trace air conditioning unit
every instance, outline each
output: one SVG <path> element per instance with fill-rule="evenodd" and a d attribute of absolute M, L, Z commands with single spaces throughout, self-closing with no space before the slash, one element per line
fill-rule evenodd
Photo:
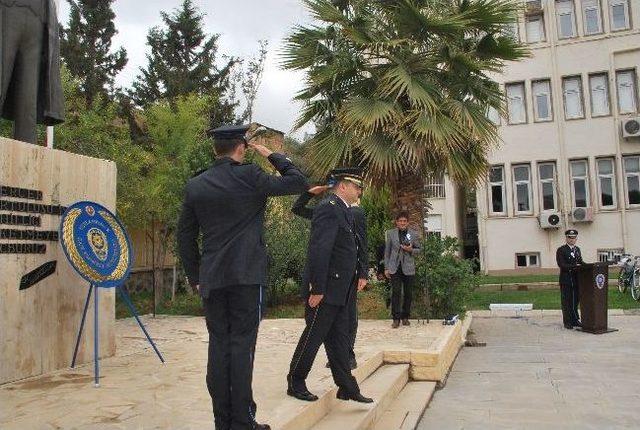
<path fill-rule="evenodd" d="M 572 208 L 571 213 L 571 218 L 573 223 L 589 222 L 593 222 L 593 209 L 589 207 L 585 208 L 586 207 L 578 207 L 576 208 Z"/>
<path fill-rule="evenodd" d="M 539 224 L 542 229 L 548 229 L 559 228 L 561 225 L 561 216 L 560 212 L 556 211 L 543 211 L 539 216 Z"/>
<path fill-rule="evenodd" d="M 622 132 L 623 138 L 640 137 L 640 117 L 636 117 L 634 118 L 628 118 L 622 120 Z"/>
<path fill-rule="evenodd" d="M 541 0 L 527 0 L 526 2 L 525 13 L 527 15 L 538 15 L 543 13 L 543 1 Z"/>

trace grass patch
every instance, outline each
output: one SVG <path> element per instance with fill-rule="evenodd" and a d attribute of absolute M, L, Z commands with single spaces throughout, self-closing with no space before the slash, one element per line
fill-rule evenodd
<path fill-rule="evenodd" d="M 468 309 L 477 309 L 488 310 L 491 303 L 533 303 L 533 309 L 561 309 L 560 296 L 559 288 L 556 290 L 513 291 L 476 291 L 472 293 L 470 302 L 468 304 Z M 640 303 L 633 300 L 629 293 L 621 294 L 614 285 L 612 289 L 610 285 L 608 297 L 608 305 L 609 309 L 625 309 L 640 308 Z"/>
<path fill-rule="evenodd" d="M 554 274 L 549 275 L 511 275 L 507 276 L 489 275 L 485 275 L 480 277 L 479 282 L 481 285 L 488 284 L 503 284 L 526 283 L 549 282 L 558 282 L 558 275 Z"/>
<path fill-rule="evenodd" d="M 479 282 L 481 285 L 488 284 L 510 284 L 527 283 L 550 282 L 558 282 L 558 274 L 533 274 L 531 275 L 484 275 L 480 276 Z M 619 271 L 620 270 L 616 267 L 609 269 L 609 278 L 612 280 L 617 279 Z"/>
<path fill-rule="evenodd" d="M 546 290 L 541 289 L 530 291 L 476 291 L 472 293 L 467 308 L 471 310 L 488 310 L 491 303 L 533 303 L 534 309 L 560 309 L 560 289 Z M 202 316 L 204 313 L 200 296 L 183 293 L 177 294 L 174 303 L 168 297 L 158 305 L 157 313 L 169 315 L 185 315 Z M 390 319 L 390 311 L 377 291 L 369 290 L 359 294 L 358 301 L 359 319 Z M 271 319 L 286 318 L 304 318 L 304 306 L 300 300 L 291 300 L 287 303 L 267 308 L 265 318 Z M 640 303 L 633 300 L 629 293 L 621 294 L 615 286 L 609 286 L 608 308 L 613 309 L 629 309 L 640 308 Z M 131 295 L 133 302 L 140 314 L 151 314 L 153 309 L 152 295 L 146 292 Z M 128 309 L 121 300 L 119 295 L 116 295 L 116 318 L 126 318 L 131 316 Z M 412 309 L 418 311 L 418 302 Z"/>

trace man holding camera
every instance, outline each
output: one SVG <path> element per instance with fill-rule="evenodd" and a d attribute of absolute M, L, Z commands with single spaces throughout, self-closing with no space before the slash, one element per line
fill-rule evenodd
<path fill-rule="evenodd" d="M 385 232 L 385 251 L 384 256 L 385 276 L 391 280 L 392 293 L 391 298 L 392 328 L 399 328 L 401 320 L 403 325 L 408 326 L 410 317 L 412 298 L 412 291 L 415 275 L 415 257 L 420 251 L 420 246 L 418 232 L 408 228 L 409 222 L 409 214 L 405 211 L 400 211 L 395 218 L 396 228 Z"/>
<path fill-rule="evenodd" d="M 269 430 L 269 426 L 255 422 L 256 406 L 253 400 L 252 387 L 253 361 L 259 324 L 262 317 L 262 303 L 267 277 L 267 256 L 263 232 L 267 199 L 271 196 L 298 194 L 308 188 L 305 176 L 288 158 L 261 145 L 250 143 L 253 137 L 246 137 L 249 125 L 221 127 L 211 131 L 217 158 L 209 169 L 193 178 L 187 183 L 184 202 L 178 225 L 178 242 L 179 252 L 190 284 L 198 290 L 203 300 L 207 328 L 209 333 L 209 344 L 206 383 L 212 399 L 216 430 L 247 429 Z M 242 162 L 249 147 L 269 161 L 282 176 L 268 175 L 255 164 Z M 203 233 L 201 255 L 198 241 L 199 232 Z"/>

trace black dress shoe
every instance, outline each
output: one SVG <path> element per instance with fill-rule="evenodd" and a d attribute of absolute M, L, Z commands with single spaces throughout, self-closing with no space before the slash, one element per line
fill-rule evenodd
<path fill-rule="evenodd" d="M 257 430 L 271 430 L 271 427 L 267 424 L 262 424 L 254 423 L 254 429 Z"/>
<path fill-rule="evenodd" d="M 564 324 L 564 328 L 567 329 L 573 329 L 573 325 L 569 324 Z"/>
<path fill-rule="evenodd" d="M 342 388 L 339 388 L 337 392 L 336 397 L 341 400 L 351 400 L 362 403 L 373 403 L 374 401 L 373 399 L 365 397 L 360 393 L 353 394 L 349 394 L 345 392 Z"/>
<path fill-rule="evenodd" d="M 306 387 L 299 388 L 297 389 L 293 387 L 292 379 L 288 374 L 287 378 L 288 384 L 287 394 L 300 400 L 309 401 L 309 402 L 318 400 L 318 396 L 317 396 L 310 392 L 308 390 Z"/>

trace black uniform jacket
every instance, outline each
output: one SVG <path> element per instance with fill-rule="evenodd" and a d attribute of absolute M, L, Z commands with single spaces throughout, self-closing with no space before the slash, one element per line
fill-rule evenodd
<path fill-rule="evenodd" d="M 313 211 L 312 225 L 305 269 L 302 282 L 302 294 L 306 299 L 310 294 L 319 295 L 324 295 L 323 302 L 334 305 L 341 306 L 345 305 L 351 289 L 354 288 L 353 281 L 356 274 L 358 260 L 356 238 L 353 228 L 353 215 L 345 203 L 338 197 L 332 194 L 316 206 Z"/>
<path fill-rule="evenodd" d="M 572 253 L 570 246 L 566 244 L 557 248 L 556 257 L 557 264 L 560 269 L 559 281 L 560 285 L 573 285 L 577 286 L 577 275 L 576 270 L 577 266 L 584 263 L 581 254 L 579 247 L 575 246 Z"/>
<path fill-rule="evenodd" d="M 351 206 L 349 209 L 353 215 L 358 248 L 358 278 L 363 279 L 368 279 L 369 262 L 368 251 L 366 216 L 364 210 L 357 206 Z M 306 192 L 299 196 L 292 207 L 291 211 L 298 216 L 311 220 L 313 217 L 314 209 L 306 206 L 314 196 L 312 193 Z"/>
<path fill-rule="evenodd" d="M 178 225 L 178 248 L 189 282 L 193 285 L 200 284 L 201 296 L 207 297 L 210 290 L 233 285 L 259 284 L 266 285 L 268 260 L 264 238 L 264 220 L 267 197 L 272 196 L 297 194 L 309 188 L 305 176 L 282 154 L 274 153 L 267 158 L 283 176 L 270 175 L 253 163 L 242 164 L 226 157 L 217 159 L 211 168 L 190 180 L 186 185 L 185 197 Z M 201 230 L 203 236 L 201 256 L 198 243 L 198 235 Z"/>

